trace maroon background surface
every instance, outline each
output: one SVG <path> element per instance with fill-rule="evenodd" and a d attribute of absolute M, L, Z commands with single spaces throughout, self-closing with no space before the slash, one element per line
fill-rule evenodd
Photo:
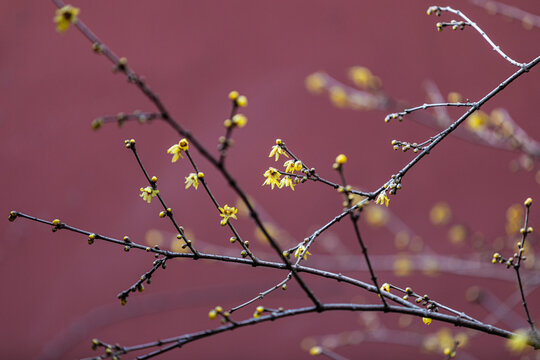
<path fill-rule="evenodd" d="M 515 71 L 474 32 L 435 31 L 436 18 L 424 15 L 432 1 L 132 1 L 78 1 L 81 19 L 116 53 L 127 58 L 134 70 L 145 77 L 176 119 L 212 150 L 223 131 L 222 123 L 231 109 L 226 94 L 233 88 L 249 96 L 248 125 L 234 134 L 236 143 L 229 153 L 228 166 L 246 192 L 253 196 L 265 220 L 275 222 L 298 242 L 341 211 L 341 200 L 332 189 L 313 183 L 298 186 L 295 192 L 260 187 L 264 170 L 275 163 L 267 155 L 276 138 L 283 138 L 295 153 L 329 179 L 339 181 L 331 166 L 337 153 L 348 154 L 347 177 L 353 185 L 372 190 L 412 158 L 412 154 L 392 151 L 391 139 L 423 140 L 435 131 L 412 122 L 384 124 L 384 112 L 343 110 L 332 106 L 326 97 L 308 94 L 303 79 L 319 69 L 345 81 L 348 67 L 362 64 L 382 78 L 386 91 L 415 105 L 425 102 L 422 82 L 432 78 L 445 94 L 455 90 L 475 100 Z M 150 228 L 173 234 L 170 225 L 157 217 L 158 203 L 146 204 L 137 196 L 145 180 L 122 140 L 134 137 L 150 174 L 159 176 L 162 194 L 180 216 L 180 221 L 207 249 L 228 246 L 229 232 L 218 225 L 217 216 L 203 191 L 183 191 L 183 178 L 190 171 L 186 162 L 172 164 L 165 150 L 179 139 L 164 123 L 111 125 L 93 133 L 89 124 L 96 116 L 136 110 L 154 111 L 149 101 L 121 75 L 112 75 L 110 62 L 92 53 L 90 45 L 75 28 L 58 35 L 52 22 L 55 9 L 50 1 L 5 2 L 0 2 L 0 154 L 2 165 L 0 215 L 16 210 L 47 219 L 59 218 L 74 226 L 117 237 L 127 235 L 140 242 Z M 240 304 L 283 279 L 284 272 L 211 262 L 173 261 L 155 277 L 144 293 L 130 297 L 126 307 L 121 307 L 115 296 L 151 267 L 152 256 L 135 251 L 125 254 L 119 246 L 98 242 L 89 248 L 84 237 L 63 230 L 53 234 L 47 226 L 18 219 L 14 224 L 0 221 L 0 271 L 2 278 L 0 345 L 1 358 L 77 358 L 94 355 L 89 346 L 92 337 L 127 345 L 164 338 L 215 326 L 206 313 L 218 303 L 226 308 Z M 390 209 L 418 233 L 437 253 L 463 255 L 475 251 L 470 247 L 453 248 L 446 240 L 446 232 L 429 224 L 428 213 L 435 201 L 448 201 L 458 219 L 484 234 L 488 243 L 504 232 L 505 210 L 529 196 L 540 198 L 533 172 L 510 173 L 509 164 L 516 154 L 471 144 L 450 137 L 405 177 L 403 190 L 391 200 Z M 363 329 L 355 313 L 332 313 L 299 317 L 239 330 L 193 343 L 163 358 L 309 358 L 299 345 L 303 338 Z M 411 287 L 482 319 L 487 311 L 466 303 L 463 294 L 470 285 L 483 285 L 502 298 L 516 290 L 512 282 L 444 274 L 430 278 L 418 272 L 407 278 L 396 278 L 391 271 L 380 271 L 381 280 Z M 509 22 L 463 0 L 449 4 L 466 12 L 513 58 L 526 62 L 539 55 L 539 30 L 525 31 L 518 21 Z M 505 107 L 525 131 L 538 139 L 538 69 L 532 70 L 491 101 L 485 109 Z M 405 346 L 368 343 L 336 350 L 348 358 L 386 358 L 416 359 L 441 357 Z M 347 302 L 361 294 L 368 301 L 377 301 L 355 288 L 303 276 L 325 302 Z M 465 350 L 475 358 L 507 358 L 503 339 L 480 334 Z M 390 232 L 362 227 L 372 255 L 396 253 Z M 302 292 L 292 282 L 287 293 L 277 292 L 262 301 L 262 305 L 290 307 L 310 305 Z M 206 162 L 195 156 L 220 202 L 234 204 L 237 198 Z M 345 221 L 330 232 L 345 245 L 336 252 L 361 254 Z M 327 265 L 314 254 L 311 263 L 369 281 L 366 271 L 341 270 L 336 259 Z M 433 324 L 428 328 L 415 318 L 409 331 L 430 334 L 445 325 Z M 540 15 L 539 1 L 514 1 L 515 5 Z M 531 294 L 531 313 L 540 321 L 539 295 Z M 237 222 L 240 230 L 252 237 L 253 227 L 247 219 Z M 274 258 L 268 247 L 254 240 L 254 250 Z M 388 327 L 395 327 L 398 315 L 388 315 L 381 318 Z M 532 226 L 540 227 L 538 211 L 533 207 Z M 237 319 L 250 317 L 254 307 L 248 307 Z M 516 305 L 515 313 L 522 317 L 523 309 Z"/>

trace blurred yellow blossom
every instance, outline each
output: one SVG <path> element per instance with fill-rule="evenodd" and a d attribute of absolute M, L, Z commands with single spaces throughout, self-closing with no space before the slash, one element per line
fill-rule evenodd
<path fill-rule="evenodd" d="M 449 229 L 448 233 L 448 237 L 450 241 L 454 244 L 459 244 L 463 242 L 466 239 L 467 235 L 467 229 L 464 225 L 456 224 L 458 225 L 454 225 Z"/>
<path fill-rule="evenodd" d="M 330 99 L 333 104 L 338 107 L 345 107 L 347 104 L 348 99 L 347 98 L 347 94 L 344 89 L 338 86 L 334 86 L 330 88 L 329 93 Z"/>
<path fill-rule="evenodd" d="M 477 132 L 483 130 L 487 123 L 488 119 L 489 118 L 487 114 L 480 110 L 473 112 L 468 118 L 467 121 L 467 126 L 470 131 Z"/>
<path fill-rule="evenodd" d="M 448 102 L 452 103 L 456 103 L 461 102 L 462 97 L 460 93 L 456 92 L 450 92 L 447 97 L 448 101 Z"/>
<path fill-rule="evenodd" d="M 396 276 L 406 276 L 410 274 L 413 269 L 413 264 L 411 260 L 408 256 L 400 255 L 395 260 L 393 264 L 393 266 L 394 272 Z"/>
<path fill-rule="evenodd" d="M 360 66 L 356 66 L 349 69 L 349 77 L 355 84 L 357 86 L 364 89 L 377 89 L 380 87 L 381 83 L 380 79 L 372 74 L 372 73 L 368 68 Z"/>
<path fill-rule="evenodd" d="M 323 352 L 321 347 L 317 346 L 315 346 L 311 348 L 309 352 L 310 354 L 310 355 L 314 356 L 319 355 Z"/>
<path fill-rule="evenodd" d="M 516 331 L 515 332 L 507 341 L 506 343 L 507 347 L 511 352 L 516 353 L 520 353 L 528 347 L 528 333 L 525 329 L 521 329 Z"/>
<path fill-rule="evenodd" d="M 379 227 L 384 225 L 387 223 L 388 219 L 388 214 L 386 210 L 384 208 L 371 206 L 373 207 L 367 207 L 365 210 L 365 219 L 367 223 L 375 227 Z"/>
<path fill-rule="evenodd" d="M 431 222 L 436 225 L 442 225 L 446 224 L 450 221 L 452 217 L 452 213 L 450 208 L 448 204 L 444 202 L 437 202 L 432 208 L 429 215 Z"/>
<path fill-rule="evenodd" d="M 320 93 L 323 91 L 325 84 L 326 86 L 326 81 L 322 74 L 318 73 L 313 73 L 306 78 L 305 83 L 307 89 L 312 93 Z"/>

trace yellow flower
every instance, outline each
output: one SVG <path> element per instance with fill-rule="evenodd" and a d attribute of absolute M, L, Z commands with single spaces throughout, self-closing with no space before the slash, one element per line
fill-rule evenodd
<path fill-rule="evenodd" d="M 266 178 L 265 182 L 261 185 L 270 185 L 273 190 L 274 186 L 278 186 L 278 188 L 281 188 L 280 180 L 281 174 L 275 168 L 271 167 L 263 174 Z"/>
<path fill-rule="evenodd" d="M 294 183 L 289 176 L 285 176 L 280 182 L 278 186 L 279 186 L 279 188 L 285 187 L 289 186 L 294 192 L 294 188 L 295 184 Z"/>
<path fill-rule="evenodd" d="M 186 152 L 188 150 L 189 146 L 188 142 L 185 138 L 181 140 L 180 139 L 179 143 L 172 146 L 167 150 L 167 153 L 172 154 L 173 154 L 173 157 L 171 161 L 173 163 L 177 161 L 179 157 L 184 158 L 181 154 L 182 151 Z"/>
<path fill-rule="evenodd" d="M 291 159 L 286 161 L 283 166 L 286 167 L 285 172 L 289 173 L 293 173 L 295 169 L 294 164 L 295 163 L 294 160 Z"/>
<path fill-rule="evenodd" d="M 529 346 L 528 343 L 528 334 L 526 330 L 522 329 L 518 330 L 508 339 L 506 344 L 508 349 L 512 352 L 517 353 L 519 353 Z"/>
<path fill-rule="evenodd" d="M 246 107 L 248 103 L 247 98 L 246 96 L 242 95 L 240 95 L 240 96 L 236 98 L 236 104 L 241 107 Z"/>
<path fill-rule="evenodd" d="M 378 195 L 378 196 L 376 200 L 376 204 L 386 205 L 387 208 L 389 204 L 389 199 L 387 196 L 385 190 Z"/>
<path fill-rule="evenodd" d="M 285 151 L 280 146 L 282 142 L 281 139 L 277 139 L 276 141 L 276 145 L 273 146 L 271 151 L 268 157 L 269 157 L 275 156 L 275 160 L 276 162 L 279 158 L 279 155 L 283 155 L 287 157 L 289 157 Z"/>
<path fill-rule="evenodd" d="M 383 291 L 390 293 L 390 285 L 388 283 L 385 283 L 381 286 L 380 290 Z"/>
<path fill-rule="evenodd" d="M 56 10 L 56 15 L 53 20 L 57 27 L 57 31 L 64 32 L 68 29 L 69 25 L 75 23 L 77 20 L 77 16 L 80 10 L 77 8 L 70 5 L 66 5 L 61 8 Z"/>
<path fill-rule="evenodd" d="M 234 90 L 230 92 L 228 96 L 230 100 L 236 100 L 239 96 L 239 95 L 238 91 Z"/>
<path fill-rule="evenodd" d="M 232 123 L 241 128 L 245 126 L 247 122 L 247 118 L 245 115 L 241 114 L 237 114 L 232 117 Z"/>
<path fill-rule="evenodd" d="M 303 257 L 305 261 L 306 259 L 307 261 L 307 255 L 311 255 L 311 254 L 306 248 L 304 245 L 299 245 L 294 254 L 295 257 Z"/>
<path fill-rule="evenodd" d="M 197 189 L 199 184 L 198 179 L 198 175 L 195 173 L 190 173 L 188 177 L 185 177 L 186 181 L 185 182 L 185 189 L 187 189 L 191 186 L 193 185 L 194 188 Z"/>
<path fill-rule="evenodd" d="M 230 218 L 237 219 L 237 218 L 236 214 L 238 210 L 234 207 L 229 207 L 228 205 L 224 205 L 223 209 L 220 207 L 218 208 L 221 213 L 220 216 L 223 217 L 223 218 L 220 223 L 223 226 L 225 226 Z"/>
<path fill-rule="evenodd" d="M 291 159 L 286 161 L 283 166 L 287 168 L 286 169 L 285 172 L 290 173 L 294 173 L 295 169 L 297 171 L 301 171 L 303 167 L 303 165 L 301 161 L 295 161 Z"/>
<path fill-rule="evenodd" d="M 140 188 L 140 192 L 141 191 L 140 197 L 142 197 L 144 201 L 147 201 L 147 203 L 151 203 L 151 198 L 157 196 L 160 190 L 154 189 L 150 186 L 145 187 L 147 188 Z"/>
<path fill-rule="evenodd" d="M 423 316 L 422 320 L 425 325 L 430 325 L 432 321 L 432 319 L 424 317 Z"/>
<path fill-rule="evenodd" d="M 347 157 L 343 154 L 341 154 L 336 157 L 336 163 L 340 165 L 342 165 L 346 163 L 347 161 Z"/>

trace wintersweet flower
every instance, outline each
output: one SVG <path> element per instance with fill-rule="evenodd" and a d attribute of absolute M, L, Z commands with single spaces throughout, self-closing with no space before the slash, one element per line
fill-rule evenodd
<path fill-rule="evenodd" d="M 383 291 L 390 293 L 390 285 L 388 283 L 385 283 L 381 286 L 380 290 Z"/>
<path fill-rule="evenodd" d="M 294 192 L 294 187 L 295 185 L 290 176 L 285 176 L 280 182 L 278 186 L 279 188 L 288 187 L 290 187 Z"/>
<path fill-rule="evenodd" d="M 245 126 L 247 122 L 247 118 L 245 115 L 241 114 L 237 114 L 232 117 L 232 123 L 241 128 Z"/>
<path fill-rule="evenodd" d="M 276 145 L 273 146 L 271 151 L 268 157 L 272 157 L 275 156 L 275 160 L 276 162 L 279 158 L 279 155 L 283 155 L 287 157 L 289 157 L 285 151 L 281 148 L 282 140 L 280 139 L 276 139 Z"/>
<path fill-rule="evenodd" d="M 238 210 L 234 207 L 229 207 L 228 205 L 224 205 L 224 208 L 220 207 L 218 208 L 221 214 L 219 215 L 223 218 L 220 223 L 223 226 L 225 226 L 230 218 L 237 219 L 237 218 L 236 214 Z"/>
<path fill-rule="evenodd" d="M 189 146 L 188 142 L 185 138 L 181 140 L 180 139 L 179 143 L 172 146 L 166 151 L 168 152 L 166 153 L 173 154 L 173 157 L 171 161 L 173 163 L 177 161 L 179 157 L 183 159 L 183 157 L 181 153 L 182 151 L 186 152 L 188 150 Z"/>
<path fill-rule="evenodd" d="M 304 245 L 299 245 L 294 254 L 295 258 L 302 257 L 305 259 L 303 260 L 307 260 L 307 255 L 311 255 L 311 254 L 306 248 Z"/>
<path fill-rule="evenodd" d="M 80 11 L 80 9 L 70 5 L 66 5 L 61 8 L 56 10 L 56 15 L 53 20 L 57 27 L 57 31 L 64 33 L 69 27 L 69 25 L 75 23 L 77 20 L 77 16 Z"/>
<path fill-rule="evenodd" d="M 152 197 L 156 197 L 159 192 L 159 190 L 158 189 L 154 189 L 150 186 L 145 187 L 147 188 L 140 188 L 141 193 L 140 196 L 141 197 L 142 197 L 144 201 L 147 201 L 147 203 L 151 203 L 151 199 Z"/>
<path fill-rule="evenodd" d="M 185 189 L 187 189 L 191 186 L 193 186 L 197 191 L 199 183 L 198 180 L 198 175 L 195 173 L 190 173 L 188 177 L 185 177 Z"/>
<path fill-rule="evenodd" d="M 303 167 L 303 165 L 301 161 L 295 161 L 291 159 L 286 161 L 283 166 L 287 168 L 286 169 L 285 172 L 290 173 L 294 173 L 294 171 L 301 171 Z"/>
<path fill-rule="evenodd" d="M 337 164 L 342 165 L 346 163 L 347 161 L 347 157 L 343 154 L 341 154 L 337 156 L 335 161 L 336 161 Z"/>
<path fill-rule="evenodd" d="M 376 204 L 385 205 L 386 205 L 387 208 L 389 204 L 389 199 L 387 196 L 385 190 L 378 195 L 378 196 L 376 200 Z"/>
<path fill-rule="evenodd" d="M 277 187 L 281 189 L 280 180 L 281 175 L 278 170 L 272 167 L 271 167 L 263 174 L 266 178 L 265 182 L 261 185 L 270 185 L 272 190 L 275 186 L 279 186 Z"/>
<path fill-rule="evenodd" d="M 294 163 L 295 163 L 293 159 L 290 159 L 285 162 L 283 166 L 286 167 L 285 172 L 289 173 L 293 173 L 295 168 L 294 167 Z"/>
<path fill-rule="evenodd" d="M 431 318 L 423 317 L 422 320 L 425 325 L 430 325 L 432 321 L 432 319 Z"/>

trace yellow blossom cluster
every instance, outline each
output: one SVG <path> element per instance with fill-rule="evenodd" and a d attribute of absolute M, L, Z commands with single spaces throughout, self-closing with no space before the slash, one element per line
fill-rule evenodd
<path fill-rule="evenodd" d="M 285 175 L 282 179 L 281 174 L 276 168 L 270 167 L 263 175 L 266 179 L 262 185 L 269 185 L 273 189 L 275 185 L 280 189 L 284 187 L 290 187 L 294 192 L 294 187 L 299 181 L 297 177 L 294 178 L 294 181 L 289 175 Z M 304 166 L 301 161 L 297 160 L 297 161 L 290 159 L 285 162 L 283 166 L 285 167 L 285 173 L 294 174 L 295 171 L 301 171 Z M 276 145 L 273 146 L 271 151 L 268 157 L 275 157 L 276 162 L 281 154 L 288 157 L 288 154 L 283 150 L 282 146 L 282 142 L 281 138 L 276 140 Z"/>
<path fill-rule="evenodd" d="M 242 95 L 240 95 L 238 91 L 234 90 L 230 92 L 228 96 L 230 100 L 232 100 L 236 106 L 242 107 L 246 107 L 248 103 L 247 98 L 246 96 Z"/>

